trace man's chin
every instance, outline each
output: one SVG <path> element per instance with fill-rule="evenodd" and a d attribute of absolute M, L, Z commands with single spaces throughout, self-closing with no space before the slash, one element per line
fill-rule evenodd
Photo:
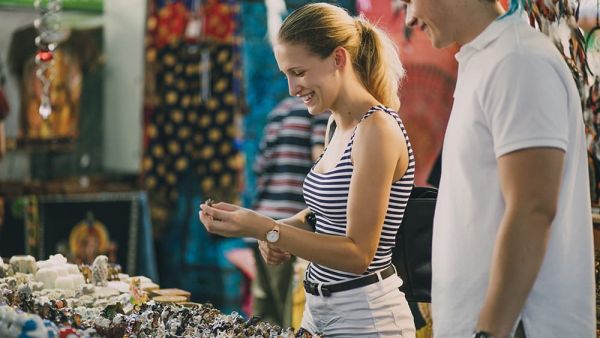
<path fill-rule="evenodd" d="M 437 49 L 440 49 L 448 47 L 452 45 L 453 43 L 450 41 L 445 41 L 437 38 L 430 35 L 429 37 L 433 47 Z"/>

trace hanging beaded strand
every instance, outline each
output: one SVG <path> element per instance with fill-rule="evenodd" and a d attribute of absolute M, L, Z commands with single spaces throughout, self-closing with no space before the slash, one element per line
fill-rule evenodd
<path fill-rule="evenodd" d="M 34 25 L 39 34 L 35 39 L 35 45 L 39 48 L 35 58 L 36 68 L 36 77 L 40 80 L 42 90 L 41 94 L 39 112 L 43 119 L 47 119 L 50 115 L 52 111 L 50 96 L 50 88 L 53 76 L 54 52 L 63 36 L 58 15 L 62 8 L 62 0 L 49 0 L 45 1 L 39 0 L 34 0 L 35 9 L 40 13 L 40 17 L 34 21 Z"/>

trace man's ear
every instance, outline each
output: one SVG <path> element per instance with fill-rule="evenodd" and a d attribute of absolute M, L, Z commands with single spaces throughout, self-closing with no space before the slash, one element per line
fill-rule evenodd
<path fill-rule="evenodd" d="M 348 54 L 346 50 L 342 47 L 336 47 L 333 52 L 334 60 L 334 64 L 337 69 L 342 69 L 345 65 L 347 61 L 348 57 Z"/>

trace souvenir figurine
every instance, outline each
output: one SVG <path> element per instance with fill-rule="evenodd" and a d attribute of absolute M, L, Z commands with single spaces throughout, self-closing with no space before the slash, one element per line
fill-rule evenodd
<path fill-rule="evenodd" d="M 94 285 L 107 286 L 108 270 L 108 260 L 107 256 L 103 255 L 98 255 L 95 259 L 92 266 L 92 279 Z"/>
<path fill-rule="evenodd" d="M 37 267 L 36 262 L 34 257 L 29 255 L 22 256 L 14 256 L 10 258 L 9 263 L 12 267 L 15 273 L 19 272 L 27 274 L 33 274 L 37 271 Z"/>
<path fill-rule="evenodd" d="M 131 297 L 130 298 L 130 303 L 134 305 L 134 306 L 138 306 L 146 302 L 147 302 L 148 298 L 147 293 L 144 292 L 141 288 L 141 283 L 139 278 L 130 278 L 130 285 L 129 289 Z"/>
<path fill-rule="evenodd" d="M 119 275 L 121 272 L 121 266 L 118 264 L 109 264 L 108 267 L 108 278 L 107 276 L 108 281 L 119 281 L 120 279 Z"/>
<path fill-rule="evenodd" d="M 80 271 L 84 277 L 84 280 L 86 284 L 91 284 L 92 282 L 92 272 L 91 268 L 88 265 L 82 264 L 78 266 Z"/>

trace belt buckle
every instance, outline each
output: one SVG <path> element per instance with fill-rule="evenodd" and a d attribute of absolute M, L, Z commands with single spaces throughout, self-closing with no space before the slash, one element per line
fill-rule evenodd
<path fill-rule="evenodd" d="M 305 290 L 309 293 L 314 295 L 318 295 L 316 284 L 310 282 L 306 280 L 305 279 L 304 284 Z"/>
<path fill-rule="evenodd" d="M 321 293 L 323 297 L 330 297 L 332 292 L 325 286 L 322 286 L 321 289 Z"/>
<path fill-rule="evenodd" d="M 319 290 L 319 284 L 317 283 L 313 283 L 305 280 L 304 283 L 305 288 L 306 292 L 307 292 L 313 295 L 326 297 L 330 297 L 332 293 L 328 287 L 322 285 L 320 291 Z"/>

